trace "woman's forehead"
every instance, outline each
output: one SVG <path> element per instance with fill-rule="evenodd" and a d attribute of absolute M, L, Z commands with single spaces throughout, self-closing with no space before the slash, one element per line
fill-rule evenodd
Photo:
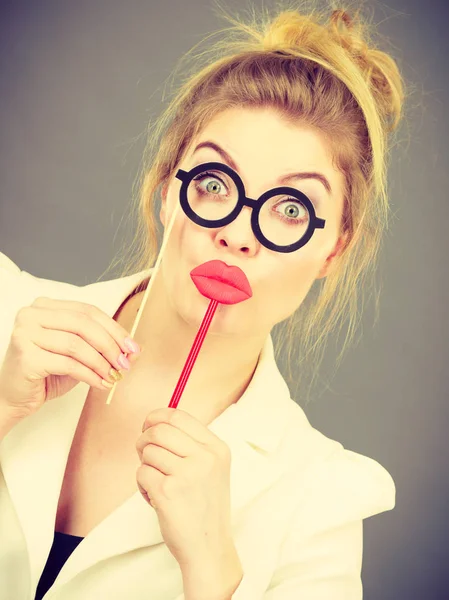
<path fill-rule="evenodd" d="M 208 122 L 190 143 L 187 155 L 192 157 L 198 144 L 209 140 L 218 145 L 234 158 L 235 162 L 243 167 L 244 162 L 251 164 L 256 163 L 280 165 L 286 170 L 299 168 L 312 168 L 312 162 L 317 162 L 321 165 L 327 163 L 332 166 L 330 151 L 324 135 L 315 129 L 299 122 L 293 125 L 273 110 L 236 108 L 224 111 L 218 114 Z M 210 148 L 203 148 L 197 151 L 212 156 L 218 156 L 216 152 Z"/>

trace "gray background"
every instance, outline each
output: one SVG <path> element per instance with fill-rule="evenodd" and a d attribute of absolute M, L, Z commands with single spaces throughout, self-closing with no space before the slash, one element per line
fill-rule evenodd
<path fill-rule="evenodd" d="M 396 215 L 381 252 L 380 277 L 383 283 L 379 321 L 374 328 L 374 308 L 367 305 L 360 342 L 350 350 L 329 387 L 304 409 L 314 426 L 353 450 L 372 457 L 388 468 L 397 485 L 397 508 L 364 522 L 363 596 L 368 600 L 449 598 L 447 509 L 449 497 L 447 471 L 448 385 L 448 320 L 444 310 L 448 300 L 448 123 L 445 110 L 449 102 L 447 74 L 448 41 L 447 32 L 448 9 L 443 2 L 391 0 L 387 4 L 367 1 L 383 36 L 390 40 L 404 75 L 416 88 L 410 99 L 401 145 L 393 150 L 390 171 L 391 202 Z M 166 0 L 162 3 L 140 0 L 20 1 L 0 4 L 0 126 L 0 250 L 25 270 L 37 276 L 83 285 L 97 280 L 121 245 L 131 241 L 134 224 L 126 221 L 131 190 L 140 159 L 147 120 L 160 111 L 162 87 L 178 58 L 205 34 L 228 25 L 216 17 L 206 0 Z M 323 367 L 323 380 L 335 361 L 336 349 L 329 347 Z M 245 3 L 227 0 L 228 9 Z"/>

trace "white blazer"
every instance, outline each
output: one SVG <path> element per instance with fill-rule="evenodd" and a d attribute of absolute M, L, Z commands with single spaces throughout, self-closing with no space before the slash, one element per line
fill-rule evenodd
<path fill-rule="evenodd" d="M 233 600 L 362 600 L 361 578 L 363 519 L 395 507 L 395 484 L 389 472 L 375 460 L 350 450 L 312 427 L 301 407 L 292 398 L 274 359 L 272 337 L 268 336 L 250 384 L 238 402 L 233 404 L 209 425 L 210 430 L 226 442 L 231 451 L 231 505 L 234 540 L 244 571 L 244 577 L 233 596 Z M 0 600 L 32 600 L 52 544 L 57 506 L 70 447 L 89 387 L 82 381 L 67 394 L 50 402 L 15 426 L 4 439 L 0 447 Z M 183 600 L 182 575 L 178 564 L 163 541 L 156 513 L 140 494 L 136 484 L 136 493 L 110 514 L 85 537 L 70 556 L 44 598 L 51 600 Z M 112 317 L 123 300 L 153 269 L 118 279 L 81 286 L 39 278 L 22 270 L 0 251 L 0 365 L 3 361 L 17 311 L 39 296 L 76 300 L 96 305 Z"/>

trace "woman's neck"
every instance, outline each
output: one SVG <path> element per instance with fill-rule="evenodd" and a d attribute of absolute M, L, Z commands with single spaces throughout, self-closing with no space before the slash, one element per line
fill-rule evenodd
<path fill-rule="evenodd" d="M 256 368 L 263 342 L 262 337 L 246 339 L 246 344 L 225 336 L 210 336 L 206 336 L 180 400 L 179 407 L 194 415 L 207 425 L 232 404 L 238 401 L 248 386 Z M 180 318 L 172 314 L 160 287 L 153 285 L 151 296 L 142 314 L 134 337 L 143 349 L 142 355 L 136 358 L 129 374 L 125 375 L 125 379 L 132 380 L 134 388 L 150 390 L 156 396 L 151 404 L 155 407 L 168 406 L 191 347 L 197 331 Z M 144 290 L 128 297 L 122 305 L 114 318 L 128 331 L 131 331 L 144 296 Z M 148 407 L 148 397 L 133 400 L 138 405 L 144 402 Z"/>

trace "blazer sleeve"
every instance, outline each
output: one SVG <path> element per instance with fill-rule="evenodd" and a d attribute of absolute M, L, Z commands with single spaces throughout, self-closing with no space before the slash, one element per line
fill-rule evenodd
<path fill-rule="evenodd" d="M 395 484 L 389 472 L 375 460 L 343 448 L 326 460 L 313 474 L 313 479 L 306 497 L 298 507 L 287 538 L 282 546 L 276 569 L 262 600 L 363 600 L 363 589 L 361 577 L 363 546 L 363 519 L 393 509 L 395 505 Z"/>
<path fill-rule="evenodd" d="M 363 600 L 363 588 L 361 579 L 363 534 L 363 520 L 356 520 L 309 537 L 303 540 L 301 547 L 294 547 L 294 542 L 290 541 L 290 558 L 281 568 L 277 569 L 268 589 L 262 600 Z"/>

